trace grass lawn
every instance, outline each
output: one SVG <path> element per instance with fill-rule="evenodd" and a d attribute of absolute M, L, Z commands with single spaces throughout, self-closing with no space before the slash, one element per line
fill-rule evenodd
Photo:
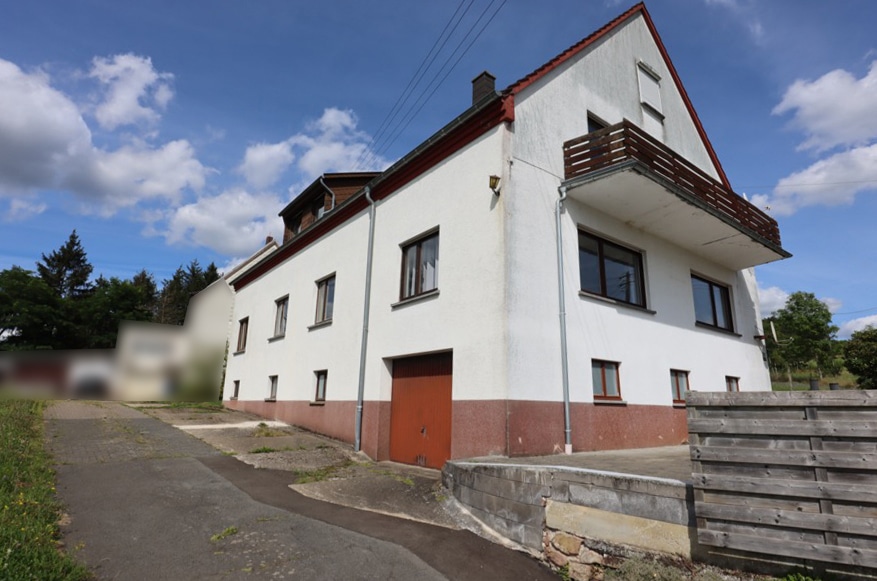
<path fill-rule="evenodd" d="M 58 523 L 60 508 L 55 498 L 54 477 L 51 460 L 43 445 L 42 401 L 0 400 L 0 504 L 0 580 L 68 580 L 72 581 L 91 579 L 87 569 L 59 550 L 57 544 L 59 533 Z"/>

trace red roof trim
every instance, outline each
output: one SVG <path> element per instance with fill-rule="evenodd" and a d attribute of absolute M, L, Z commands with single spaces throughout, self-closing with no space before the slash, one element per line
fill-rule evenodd
<path fill-rule="evenodd" d="M 649 30 L 652 35 L 695 126 L 695 127 L 722 182 L 726 187 L 731 188 L 729 181 L 685 89 L 650 16 L 644 4 L 640 2 L 601 28 L 564 51 L 528 75 L 520 79 L 508 87 L 503 94 L 515 94 L 531 85 L 585 49 L 603 38 L 629 20 L 637 15 L 642 15 Z"/>
<path fill-rule="evenodd" d="M 395 169 L 391 168 L 376 178 L 371 193 L 372 200 L 380 200 L 390 195 L 498 125 L 514 120 L 514 96 L 509 95 L 496 99 L 482 110 L 447 132 L 406 163 Z M 358 214 L 369 206 L 362 192 L 342 204 L 322 219 L 298 235 L 240 276 L 232 285 L 236 290 L 240 290 Z"/>

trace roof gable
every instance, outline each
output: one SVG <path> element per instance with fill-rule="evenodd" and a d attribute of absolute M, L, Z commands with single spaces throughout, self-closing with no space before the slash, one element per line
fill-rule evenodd
<path fill-rule="evenodd" d="M 723 184 L 727 187 L 731 187 L 728 179 L 687 93 L 650 16 L 644 3 L 640 2 L 605 25 L 533 71 L 510 85 L 502 93 L 514 96 L 544 77 L 580 53 L 606 37 L 635 18 L 642 17 L 658 49 L 676 88 L 689 114 L 697 132 Z"/>

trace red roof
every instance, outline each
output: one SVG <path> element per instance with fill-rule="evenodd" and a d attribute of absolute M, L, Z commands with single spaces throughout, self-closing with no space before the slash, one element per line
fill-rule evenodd
<path fill-rule="evenodd" d="M 644 3 L 640 2 L 585 38 L 570 47 L 537 69 L 510 85 L 502 93 L 514 95 L 531 85 L 579 53 L 619 28 L 628 21 L 638 16 L 642 16 L 654 40 L 698 132 L 722 182 L 726 187 L 731 188 L 729 181 L 716 154 L 674 66 L 647 10 Z"/>

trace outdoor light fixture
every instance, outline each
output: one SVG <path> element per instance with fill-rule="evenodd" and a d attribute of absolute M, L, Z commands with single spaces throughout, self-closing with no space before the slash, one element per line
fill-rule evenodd
<path fill-rule="evenodd" d="M 490 175 L 489 178 L 489 186 L 490 188 L 496 196 L 500 196 L 500 191 L 499 187 L 500 181 L 500 177 L 496 175 Z"/>

